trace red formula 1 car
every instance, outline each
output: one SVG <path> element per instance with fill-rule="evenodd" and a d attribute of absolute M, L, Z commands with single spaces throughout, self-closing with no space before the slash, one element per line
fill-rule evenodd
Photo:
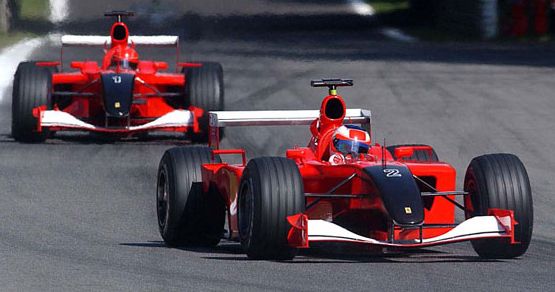
<path fill-rule="evenodd" d="M 330 87 L 329 96 L 325 97 L 319 111 L 210 112 L 210 147 L 178 147 L 166 151 L 159 165 L 157 192 L 157 212 L 160 232 L 167 245 L 216 245 L 220 240 L 227 216 L 228 239 L 240 241 L 249 258 L 268 259 L 292 259 L 299 248 L 307 248 L 316 242 L 339 242 L 369 245 L 381 248 L 418 248 L 469 240 L 480 257 L 490 258 L 512 258 L 522 255 L 527 249 L 531 239 L 533 220 L 532 195 L 527 173 L 519 158 L 510 154 L 490 154 L 474 158 L 467 169 L 463 191 L 455 191 L 456 173 L 452 166 L 439 160 L 433 148 L 425 145 L 402 145 L 385 147 L 378 144 L 370 145 L 370 111 L 346 108 L 343 98 L 337 94 L 337 86 L 352 86 L 352 80 L 333 79 L 311 82 L 314 87 Z M 241 149 L 220 150 L 218 146 L 219 127 L 251 125 L 310 125 L 311 138 L 307 147 L 296 147 L 286 151 L 285 157 L 257 157 L 247 162 L 245 151 Z M 235 155 L 242 156 L 242 163 L 233 165 L 222 162 L 220 155 Z M 455 220 L 455 208 L 463 209 L 466 220 L 457 224 Z M 464 205 L 456 201 L 456 196 L 464 196 Z"/>
<path fill-rule="evenodd" d="M 62 57 L 64 46 L 104 46 L 105 54 L 101 64 L 94 61 L 74 61 L 70 63 L 71 71 L 63 71 L 63 59 L 58 62 L 23 62 L 18 67 L 14 78 L 12 108 L 12 135 L 16 140 L 24 142 L 43 142 L 51 132 L 71 130 L 97 132 L 118 137 L 126 137 L 137 133 L 151 131 L 165 131 L 186 133 L 195 141 L 204 142 L 208 141 L 208 110 L 223 110 L 223 70 L 219 63 L 179 63 L 179 40 L 177 36 L 130 36 L 127 25 L 121 20 L 125 16 L 132 16 L 133 12 L 115 11 L 104 15 L 118 18 L 112 26 L 110 36 L 84 36 L 66 35 L 62 37 Z M 135 46 L 168 46 L 175 47 L 177 51 L 176 72 L 181 69 L 180 73 L 162 73 L 169 67 L 166 62 L 140 60 Z"/>

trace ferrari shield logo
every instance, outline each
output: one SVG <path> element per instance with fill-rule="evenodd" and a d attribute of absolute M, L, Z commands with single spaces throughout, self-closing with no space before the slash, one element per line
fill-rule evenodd
<path fill-rule="evenodd" d="M 115 102 L 114 106 L 116 109 L 121 107 L 121 106 L 120 102 Z"/>
<path fill-rule="evenodd" d="M 412 209 L 409 207 L 405 207 L 404 209 L 406 214 L 412 214 Z"/>

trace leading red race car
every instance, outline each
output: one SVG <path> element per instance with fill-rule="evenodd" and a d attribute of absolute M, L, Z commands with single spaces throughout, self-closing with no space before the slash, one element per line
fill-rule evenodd
<path fill-rule="evenodd" d="M 12 108 L 12 135 L 16 140 L 24 142 L 43 142 L 52 132 L 72 130 L 97 132 L 118 137 L 125 137 L 148 131 L 166 131 L 186 133 L 193 141 L 204 142 L 208 141 L 208 110 L 223 110 L 223 101 L 224 91 L 222 66 L 217 63 L 179 63 L 179 38 L 175 36 L 130 36 L 127 25 L 122 21 L 123 17 L 135 15 L 131 12 L 115 11 L 104 15 L 117 18 L 112 26 L 110 36 L 86 36 L 66 35 L 62 37 L 62 59 L 58 62 L 24 62 L 19 64 L 14 78 Z M 101 65 L 94 61 L 72 61 L 70 67 L 77 70 L 63 71 L 63 50 L 64 46 L 104 46 L 105 52 Z M 172 46 L 176 48 L 177 54 L 176 73 L 163 73 L 168 67 L 167 62 L 140 60 L 135 46 Z"/>
<path fill-rule="evenodd" d="M 401 145 L 386 147 L 370 143 L 370 111 L 346 108 L 343 98 L 337 94 L 337 86 L 352 86 L 352 80 L 331 79 L 311 82 L 314 87 L 329 87 L 329 95 L 325 97 L 319 111 L 210 112 L 211 147 L 177 147 L 166 151 L 159 165 L 157 192 L 157 212 L 160 234 L 169 246 L 190 245 L 215 246 L 220 240 L 227 216 L 227 239 L 240 241 L 249 258 L 268 259 L 292 259 L 298 250 L 319 242 L 339 242 L 361 244 L 384 248 L 417 248 L 469 240 L 480 257 L 488 258 L 512 258 L 524 254 L 530 242 L 533 224 L 533 211 L 531 189 L 526 170 L 519 158 L 510 154 L 489 154 L 474 158 L 466 171 L 463 191 L 455 191 L 456 171 L 452 166 L 440 160 L 432 147 L 425 145 Z M 286 151 L 285 157 L 257 157 L 248 162 L 243 149 L 220 150 L 218 146 L 219 127 L 261 125 L 310 125 L 311 138 L 307 147 L 295 147 Z M 242 164 L 223 163 L 220 156 L 236 154 L 242 157 Z M 457 224 L 455 220 L 455 208 L 463 209 L 466 220 Z M 464 196 L 464 205 L 455 200 L 455 196 Z"/>

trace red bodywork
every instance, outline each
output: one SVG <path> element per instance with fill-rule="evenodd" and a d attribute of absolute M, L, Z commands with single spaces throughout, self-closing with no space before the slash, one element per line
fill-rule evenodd
<path fill-rule="evenodd" d="M 295 161 L 303 179 L 306 204 L 306 212 L 284 218 L 291 226 L 288 238 L 290 246 L 301 248 L 309 247 L 308 232 L 308 224 L 310 220 L 322 220 L 336 224 L 361 236 L 370 238 L 380 242 L 371 244 L 405 247 L 427 246 L 469 239 L 451 238 L 441 241 L 425 242 L 421 240 L 435 238 L 455 229 L 455 195 L 449 195 L 450 191 L 455 194 L 456 172 L 452 166 L 443 162 L 427 162 L 405 161 L 416 150 L 433 150 L 428 146 L 407 146 L 398 148 L 395 152 L 396 161 L 383 145 L 375 144 L 366 155 L 361 155 L 358 159 L 344 164 L 334 165 L 329 162 L 331 137 L 333 132 L 345 122 L 345 105 L 341 96 L 331 95 L 324 99 L 320 113 L 320 117 L 312 122 L 310 129 L 312 136 L 307 147 L 297 147 L 287 150 L 285 156 Z M 377 165 L 404 165 L 416 176 L 430 184 L 436 193 L 446 193 L 446 195 L 424 198 L 424 221 L 420 228 L 397 226 L 392 223 L 378 190 L 369 175 L 362 170 L 366 167 Z M 241 155 L 242 164 L 212 163 L 203 165 L 202 178 L 204 192 L 214 187 L 225 201 L 228 210 L 229 238 L 237 240 L 239 236 L 237 215 L 239 189 L 242 175 L 247 161 L 245 151 L 241 149 L 235 150 L 213 150 L 214 154 L 223 155 Z M 491 210 L 491 214 L 498 220 L 512 218 L 508 222 L 502 221 L 507 232 L 503 235 L 494 235 L 490 237 L 506 237 L 513 238 L 512 231 L 515 223 L 512 211 L 500 210 Z M 343 116 L 333 119 L 326 116 L 326 109 L 331 100 L 343 108 Z M 211 125 L 212 137 L 212 147 L 217 149 L 217 130 Z M 338 195 L 331 197 L 311 196 L 311 194 L 330 194 L 331 190 Z M 420 192 L 431 192 L 425 185 L 419 184 Z M 365 243 L 358 240 L 340 240 L 351 242 Z"/>
<path fill-rule="evenodd" d="M 91 131 L 117 134 L 122 135 L 143 131 L 153 130 L 179 132 L 193 131 L 195 133 L 199 132 L 198 118 L 204 114 L 203 109 L 169 100 L 184 94 L 184 88 L 186 81 L 185 75 L 181 73 L 169 73 L 161 72 L 168 69 L 168 63 L 156 61 L 137 60 L 134 68 L 124 68 L 119 65 L 113 66 L 112 57 L 116 54 L 130 50 L 134 51 L 135 45 L 129 41 L 129 32 L 125 23 L 118 21 L 112 25 L 110 39 L 110 47 L 105 49 L 105 53 L 101 65 L 94 61 L 74 61 L 70 63 L 70 67 L 78 70 L 57 72 L 52 74 L 52 94 L 54 102 L 52 110 L 65 112 L 78 119 L 94 126 L 89 128 L 63 123 L 47 127 L 53 131 L 68 130 Z M 132 103 L 128 116 L 120 119 L 108 119 L 105 112 L 101 75 L 107 73 L 130 73 L 135 75 L 134 82 Z M 161 125 L 133 130 L 133 126 L 144 125 L 176 110 L 190 111 L 192 119 L 189 125 L 185 126 L 181 125 L 175 126 Z M 33 114 L 39 121 L 37 130 L 42 132 L 41 120 L 43 113 L 48 109 L 45 106 L 34 108 Z M 38 62 L 36 66 L 61 68 L 63 61 L 58 62 Z M 185 67 L 198 67 L 202 64 L 192 63 L 181 63 L 176 64 L 177 69 Z M 123 30 L 125 35 L 121 35 Z"/>

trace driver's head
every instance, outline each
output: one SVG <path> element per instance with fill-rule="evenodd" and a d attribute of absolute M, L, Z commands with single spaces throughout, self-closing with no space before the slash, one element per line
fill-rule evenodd
<path fill-rule="evenodd" d="M 332 137 L 332 151 L 345 155 L 350 154 L 354 156 L 357 156 L 362 153 L 368 153 L 371 143 L 370 134 L 362 128 L 358 126 L 352 125 L 343 125 L 335 130 Z"/>
<path fill-rule="evenodd" d="M 137 65 L 139 61 L 139 56 L 135 49 L 128 47 L 127 47 L 123 49 L 117 49 L 114 53 L 112 57 L 111 64 L 113 66 L 118 66 L 123 69 L 136 69 Z"/>

